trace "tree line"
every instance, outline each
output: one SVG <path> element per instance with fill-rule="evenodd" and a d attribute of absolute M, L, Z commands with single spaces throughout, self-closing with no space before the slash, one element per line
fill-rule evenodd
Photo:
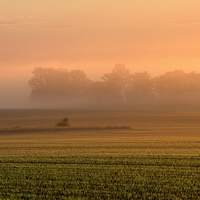
<path fill-rule="evenodd" d="M 31 100 L 34 102 L 39 102 L 48 105 L 57 106 L 74 106 L 81 107 L 79 106 L 102 107 L 120 107 L 149 106 L 195 106 L 200 105 L 200 73 L 193 72 L 187 73 L 181 70 L 174 70 L 155 77 L 151 77 L 148 72 L 133 73 L 122 64 L 117 64 L 110 73 L 103 74 L 100 81 L 90 80 L 82 70 L 72 70 L 70 71 L 58 69 L 37 67 L 32 71 L 33 75 L 29 82 L 29 85 L 31 89 Z"/>

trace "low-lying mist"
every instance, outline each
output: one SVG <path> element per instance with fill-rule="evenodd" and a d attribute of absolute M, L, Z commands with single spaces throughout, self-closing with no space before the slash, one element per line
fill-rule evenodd
<path fill-rule="evenodd" d="M 50 108 L 69 108 L 114 109 L 123 109 L 139 107 L 141 108 L 152 107 L 166 107 L 170 106 L 174 107 L 195 106 L 200 106 L 200 73 L 193 72 L 189 73 L 186 73 L 181 70 L 170 71 L 155 77 L 151 77 L 148 72 L 132 73 L 122 64 L 117 64 L 111 72 L 102 75 L 100 81 L 95 81 L 88 78 L 84 71 L 80 70 L 73 70 L 69 71 L 58 69 L 37 67 L 33 71 L 33 75 L 29 82 L 31 93 L 30 97 L 31 107 Z"/>

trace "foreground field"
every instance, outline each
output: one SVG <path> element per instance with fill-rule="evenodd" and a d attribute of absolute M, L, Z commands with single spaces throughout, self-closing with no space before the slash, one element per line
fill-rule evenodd
<path fill-rule="evenodd" d="M 1 167 L 0 170 L 0 198 L 3 199 L 199 199 L 200 193 L 199 186 L 200 188 L 200 161 L 199 157 L 193 156 L 182 157 L 178 156 L 174 157 L 170 156 L 127 156 L 123 157 L 113 156 L 82 156 L 68 157 L 12 157 L 0 158 Z"/>
<path fill-rule="evenodd" d="M 200 112 L 155 111 L 143 112 L 136 111 L 134 112 L 87 112 L 50 110 L 44 111 L 11 111 L 4 110 L 0 112 L 1 119 L 0 124 L 0 199 L 199 199 L 200 193 L 200 118 Z M 97 126 L 131 126 L 133 129 L 94 129 L 86 128 L 82 130 L 78 129 L 70 130 L 54 129 L 56 128 L 52 125 L 64 117 L 69 117 L 71 125 L 84 127 Z M 15 125 L 19 131 L 11 131 L 16 129 Z"/>

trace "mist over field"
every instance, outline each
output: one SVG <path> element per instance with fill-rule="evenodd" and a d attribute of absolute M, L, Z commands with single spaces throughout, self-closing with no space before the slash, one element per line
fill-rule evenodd
<path fill-rule="evenodd" d="M 69 71 L 63 70 L 58 70 L 51 68 L 34 68 L 33 75 L 29 82 L 31 90 L 30 100 L 39 105 L 44 105 L 52 107 L 93 108 L 116 108 L 120 109 L 127 108 L 144 107 L 171 106 L 175 107 L 186 106 L 199 106 L 200 92 L 200 74 L 195 72 L 186 73 L 181 70 L 170 71 L 152 78 L 148 72 L 132 73 L 124 64 L 117 64 L 110 73 L 106 73 L 101 76 L 101 80 L 97 81 L 89 79 L 84 71 L 80 70 L 73 70 Z"/>
<path fill-rule="evenodd" d="M 133 72 L 123 64 L 116 64 L 111 71 L 99 74 L 99 78 L 92 77 L 90 78 L 83 70 L 77 69 L 56 68 L 48 67 L 37 67 L 33 69 L 29 76 L 23 75 L 25 76 L 12 77 L 12 79 L 1 79 L 0 90 L 1 90 L 0 97 L 0 108 L 8 109 L 17 108 L 54 108 L 107 109 L 123 109 L 146 108 L 168 108 L 200 107 L 200 74 L 194 71 L 190 72 L 185 72 L 182 70 L 172 70 L 159 75 L 153 76 L 147 71 Z"/>

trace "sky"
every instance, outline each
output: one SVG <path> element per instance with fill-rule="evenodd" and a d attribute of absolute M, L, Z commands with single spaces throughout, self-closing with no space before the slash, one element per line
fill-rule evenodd
<path fill-rule="evenodd" d="M 27 82 L 32 77 L 31 73 L 35 67 L 49 67 L 71 69 L 81 69 L 85 71 L 91 79 L 98 79 L 103 74 L 111 71 L 115 64 L 120 63 L 124 64 L 133 72 L 148 71 L 152 76 L 176 69 L 181 69 L 187 72 L 192 71 L 200 72 L 200 0 L 98 0 L 24 0 L 0 0 L 0 108 L 5 107 L 5 102 L 11 101 L 9 105 L 12 105 L 12 98 L 19 102 L 23 98 L 27 99 L 30 92 Z M 25 104 L 22 100 L 20 104 Z"/>

